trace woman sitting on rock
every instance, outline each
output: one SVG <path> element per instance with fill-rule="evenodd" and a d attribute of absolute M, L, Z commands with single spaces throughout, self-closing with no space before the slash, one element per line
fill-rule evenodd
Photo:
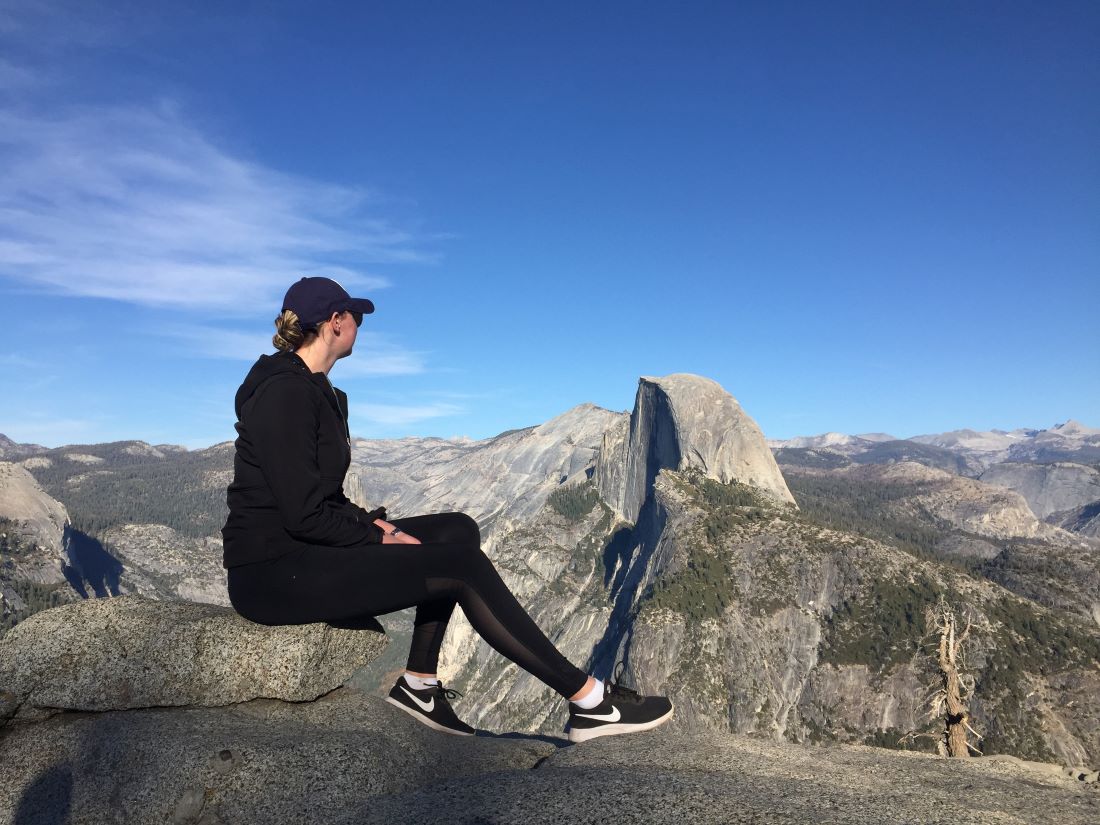
<path fill-rule="evenodd" d="M 574 741 L 653 728 L 672 717 L 672 704 L 666 697 L 644 696 L 611 682 L 605 684 L 571 664 L 552 644 L 511 593 L 480 546 L 479 525 L 465 513 L 445 513 L 388 519 L 384 506 L 368 512 L 345 497 L 342 485 L 352 457 L 346 395 L 330 383 L 327 374 L 336 361 L 351 354 L 363 315 L 375 311 L 371 300 L 351 297 L 335 280 L 310 276 L 292 285 L 286 294 L 273 341 L 280 353 L 259 356 L 236 394 L 237 432 L 234 478 L 226 493 L 230 512 L 222 532 L 230 602 L 243 617 L 262 624 L 340 623 L 417 606 L 407 670 L 392 687 L 387 700 L 437 731 L 470 735 L 475 730 L 458 719 L 447 700 L 458 692 L 444 689 L 435 671 L 448 620 L 458 603 L 474 629 L 496 650 L 569 699 L 568 737 Z"/>

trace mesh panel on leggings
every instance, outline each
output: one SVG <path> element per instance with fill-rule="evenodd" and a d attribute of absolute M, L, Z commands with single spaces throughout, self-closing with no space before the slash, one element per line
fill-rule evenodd
<path fill-rule="evenodd" d="M 492 647 L 567 698 L 577 693 L 587 682 L 587 674 L 568 661 L 547 638 L 513 596 L 489 561 L 490 580 L 495 579 L 500 589 L 507 593 L 507 598 L 495 598 L 495 604 L 499 611 L 499 616 L 472 583 L 460 579 L 441 577 L 429 577 L 425 581 L 429 594 L 434 597 L 450 596 L 457 600 L 471 625 Z M 513 630 L 523 634 L 526 643 L 520 639 Z M 486 583 L 483 576 L 478 583 Z"/>
<path fill-rule="evenodd" d="M 416 673 L 432 674 L 437 672 L 439 654 L 447 627 L 456 603 L 453 597 L 420 603 L 416 609 L 413 634 L 406 666 L 409 671 Z"/>

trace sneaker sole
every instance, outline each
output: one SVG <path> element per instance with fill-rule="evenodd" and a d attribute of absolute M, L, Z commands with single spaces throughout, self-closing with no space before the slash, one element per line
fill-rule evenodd
<path fill-rule="evenodd" d="M 649 722 L 632 724 L 608 724 L 592 728 L 570 729 L 568 735 L 570 741 L 576 743 L 584 742 L 597 737 L 633 733 L 652 729 L 668 721 L 672 716 L 675 708 L 671 708 L 666 714 Z"/>
<path fill-rule="evenodd" d="M 423 724 L 438 731 L 454 735 L 467 736 L 475 735 L 474 733 L 457 730 L 447 727 L 436 722 L 397 700 L 392 697 L 387 696 L 385 701 L 399 708 L 415 718 Z"/>

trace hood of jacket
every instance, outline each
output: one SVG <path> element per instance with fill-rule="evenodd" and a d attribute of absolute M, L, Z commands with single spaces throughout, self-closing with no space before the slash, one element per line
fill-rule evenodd
<path fill-rule="evenodd" d="M 274 376 L 286 373 L 296 373 L 301 375 L 303 379 L 316 383 L 318 387 L 327 391 L 327 387 L 322 387 L 306 363 L 294 352 L 278 352 L 272 355 L 262 354 L 249 371 L 235 396 L 235 409 L 238 420 L 241 419 L 243 406 L 263 383 Z M 328 383 L 323 374 L 318 374 L 322 382 Z"/>

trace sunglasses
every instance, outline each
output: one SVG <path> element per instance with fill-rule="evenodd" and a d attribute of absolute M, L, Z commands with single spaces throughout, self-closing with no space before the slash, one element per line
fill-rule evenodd
<path fill-rule="evenodd" d="M 361 327 L 363 319 L 363 312 L 353 311 L 349 310 L 348 312 L 352 317 L 355 322 L 357 328 Z"/>

